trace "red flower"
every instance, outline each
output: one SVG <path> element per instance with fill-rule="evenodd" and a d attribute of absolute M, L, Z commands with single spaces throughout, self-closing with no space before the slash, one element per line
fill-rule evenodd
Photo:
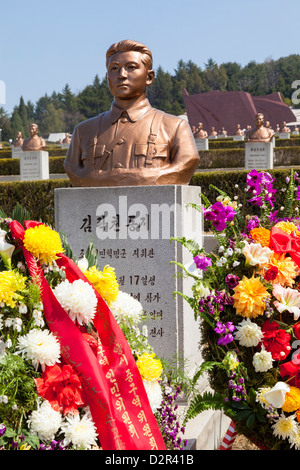
<path fill-rule="evenodd" d="M 279 329 L 279 324 L 275 321 L 266 321 L 262 326 L 262 331 L 264 335 L 262 343 L 267 351 L 271 352 L 272 358 L 276 361 L 280 361 L 284 360 L 288 356 L 291 351 L 290 341 L 292 336 L 282 329 Z"/>
<path fill-rule="evenodd" d="M 277 266 L 273 266 L 267 270 L 264 275 L 264 279 L 267 281 L 271 281 L 276 279 L 278 272 L 278 268 Z"/>
<path fill-rule="evenodd" d="M 85 406 L 85 402 L 84 393 L 78 376 L 70 365 L 60 365 L 56 364 L 53 366 L 47 367 L 43 373 L 41 378 L 35 379 L 38 394 L 50 402 L 52 408 L 65 414 L 70 413 L 74 414 L 78 413 L 78 407 Z"/>

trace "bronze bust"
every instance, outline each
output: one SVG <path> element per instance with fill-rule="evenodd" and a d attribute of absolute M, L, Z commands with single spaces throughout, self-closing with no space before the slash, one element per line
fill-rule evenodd
<path fill-rule="evenodd" d="M 198 138 L 203 139 L 207 138 L 208 137 L 208 133 L 203 128 L 203 124 L 199 122 L 198 127 L 194 135 L 194 137 L 198 139 Z"/>
<path fill-rule="evenodd" d="M 44 139 L 38 136 L 38 128 L 37 124 L 31 124 L 30 127 L 30 137 L 24 140 L 22 146 L 22 150 L 25 151 L 35 151 L 44 150 L 46 146 L 46 143 Z"/>
<path fill-rule="evenodd" d="M 189 125 L 185 120 L 152 108 L 146 97 L 146 89 L 154 80 L 151 51 L 145 45 L 129 40 L 113 44 L 108 50 L 106 56 L 107 79 L 110 90 L 114 98 L 110 110 L 79 124 L 75 127 L 65 161 L 64 166 L 72 185 L 84 187 L 188 184 L 193 173 L 199 162 L 199 158 L 193 135 Z"/>
<path fill-rule="evenodd" d="M 16 147 L 21 147 L 23 143 L 23 140 L 22 133 L 20 130 L 17 135 L 17 137 L 13 142 L 13 146 Z"/>
<path fill-rule="evenodd" d="M 274 132 L 270 127 L 268 128 L 264 126 L 264 115 L 261 113 L 257 113 L 255 117 L 255 121 L 256 125 L 254 128 L 249 130 L 246 134 L 247 141 L 260 142 L 270 142 L 272 139 L 275 133 Z"/>

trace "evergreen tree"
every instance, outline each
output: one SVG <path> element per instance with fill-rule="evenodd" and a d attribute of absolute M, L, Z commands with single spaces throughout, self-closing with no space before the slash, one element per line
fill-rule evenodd
<path fill-rule="evenodd" d="M 29 137 L 30 133 L 29 128 L 29 123 L 28 119 L 27 110 L 23 97 L 21 95 L 18 111 L 19 115 L 22 121 L 23 127 L 23 138 L 25 138 Z"/>

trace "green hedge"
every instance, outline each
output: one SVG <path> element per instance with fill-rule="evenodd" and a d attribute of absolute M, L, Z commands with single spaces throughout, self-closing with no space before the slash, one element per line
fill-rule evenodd
<path fill-rule="evenodd" d="M 243 168 L 245 165 L 245 149 L 214 149 L 216 150 L 199 151 L 200 162 L 199 169 L 230 168 Z M 295 166 L 300 165 L 300 147 L 296 147 L 290 146 L 291 147 L 274 148 L 274 167 L 283 166 Z"/>
<path fill-rule="evenodd" d="M 20 162 L 19 158 L 7 158 L 5 159 L 0 159 L 0 175 L 4 176 L 11 175 L 20 175 Z M 65 157 L 58 156 L 52 157 L 49 156 L 49 170 L 50 174 L 55 174 L 66 173 L 63 167 L 63 163 L 65 159 Z"/>
<path fill-rule="evenodd" d="M 54 189 L 59 188 L 70 187 L 71 185 L 69 179 L 62 179 L 58 180 L 11 182 L 0 183 L 0 206 L 6 214 L 9 217 L 17 203 L 18 203 L 28 210 L 33 220 L 42 221 L 54 227 Z"/>
<path fill-rule="evenodd" d="M 55 146 L 47 146 L 45 150 L 46 151 L 49 153 L 49 157 L 52 156 L 65 156 L 68 149 Z M 12 153 L 11 148 L 2 148 L 4 149 L 0 149 L 0 159 L 3 158 L 5 159 L 12 158 Z"/>
<path fill-rule="evenodd" d="M 10 182 L 0 183 L 0 206 L 9 217 L 17 203 L 18 203 L 28 210 L 33 220 L 41 220 L 54 227 L 54 189 L 71 187 L 69 179 L 63 179 L 59 180 L 52 180 L 25 182 Z M 218 194 L 210 185 L 216 186 L 230 195 L 238 197 L 237 201 L 243 204 L 245 193 L 246 179 L 247 171 L 243 170 L 235 170 L 226 172 L 220 171 L 200 172 L 194 174 L 190 184 L 201 188 L 201 192 L 213 203 Z M 290 173 L 290 169 L 277 169 L 268 171 L 276 177 L 275 181 L 277 205 L 283 205 L 284 201 L 284 193 L 280 190 L 286 186 L 285 179 Z M 251 210 L 253 214 L 257 213 L 257 207 L 253 206 Z"/>

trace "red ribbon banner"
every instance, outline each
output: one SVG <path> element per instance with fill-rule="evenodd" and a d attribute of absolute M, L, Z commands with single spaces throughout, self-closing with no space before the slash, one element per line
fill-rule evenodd
<path fill-rule="evenodd" d="M 276 227 L 271 227 L 270 243 L 270 247 L 274 252 L 281 253 L 289 253 L 289 254 L 297 265 L 300 266 L 300 238 L 296 237 L 292 234 L 289 234 L 280 229 Z"/>
<path fill-rule="evenodd" d="M 62 358 L 74 368 L 79 376 L 87 397 L 92 416 L 97 429 L 102 448 L 106 450 L 165 450 L 165 445 L 156 420 L 152 411 L 140 374 L 128 343 L 120 328 L 102 297 L 94 290 L 98 300 L 97 312 L 93 321 L 100 340 L 100 352 L 97 357 L 79 329 L 61 306 L 52 291 L 45 277 L 40 265 L 26 249 L 23 244 L 25 230 L 16 220 L 10 224 L 12 235 L 22 248 L 29 271 L 32 277 L 40 286 L 43 300 L 45 319 L 50 330 L 60 341 Z M 65 268 L 66 278 L 71 282 L 80 279 L 89 282 L 82 272 L 74 262 L 63 254 L 58 254 L 57 265 Z M 25 221 L 25 229 L 39 225 L 38 221 Z"/>

